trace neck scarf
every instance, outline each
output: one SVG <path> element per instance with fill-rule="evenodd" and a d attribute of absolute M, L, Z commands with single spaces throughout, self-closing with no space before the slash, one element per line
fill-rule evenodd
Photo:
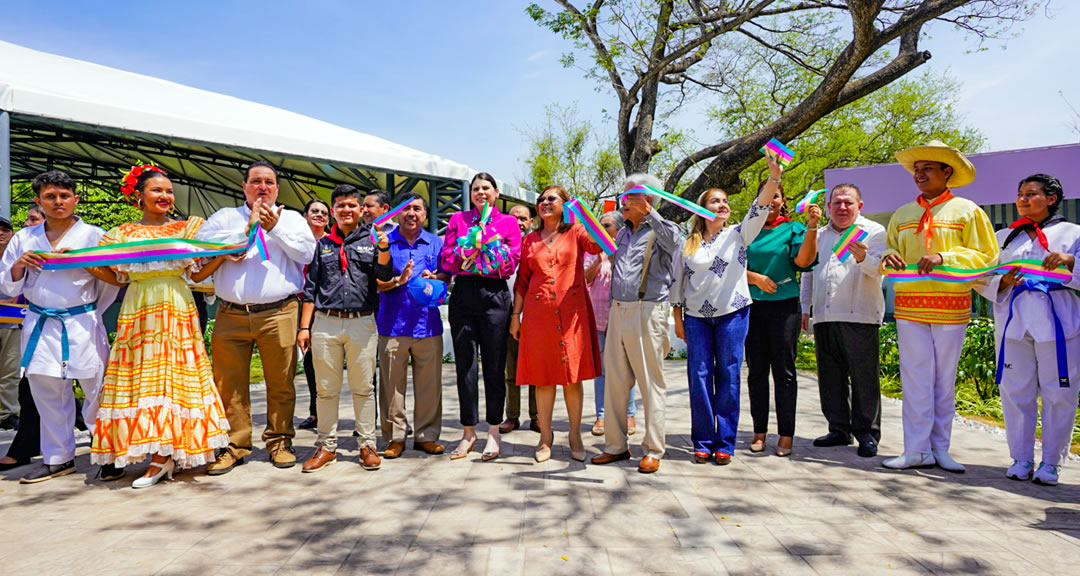
<path fill-rule="evenodd" d="M 782 214 L 777 216 L 775 220 L 771 224 L 767 222 L 766 227 L 770 228 L 770 229 L 780 225 L 781 224 L 791 220 Z"/>
<path fill-rule="evenodd" d="M 342 273 L 345 274 L 347 267 L 347 258 L 344 243 L 345 236 L 342 236 L 337 224 L 335 224 L 326 236 L 326 237 L 339 246 L 339 257 Z"/>
<path fill-rule="evenodd" d="M 920 194 L 917 199 L 917 203 L 924 208 L 924 213 L 920 221 L 916 233 L 925 231 L 925 248 L 928 254 L 930 251 L 933 232 L 933 216 L 931 210 L 932 207 L 939 205 L 953 198 L 951 190 L 947 189 L 930 203 Z"/>
<path fill-rule="evenodd" d="M 1050 216 L 1041 222 L 1036 222 L 1027 217 L 1023 217 L 1010 224 L 1008 228 L 1012 229 L 1003 244 L 1003 248 L 1008 246 L 1010 242 L 1020 234 L 1027 230 L 1034 230 L 1038 241 L 1048 253 L 1050 250 L 1048 241 L 1042 229 L 1059 222 L 1065 221 L 1064 217 L 1059 214 L 1055 214 Z"/>

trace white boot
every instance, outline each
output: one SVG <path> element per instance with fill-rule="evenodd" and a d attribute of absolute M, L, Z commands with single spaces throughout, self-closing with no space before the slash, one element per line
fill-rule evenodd
<path fill-rule="evenodd" d="M 883 462 L 883 466 L 890 469 L 928 468 L 934 466 L 936 462 L 934 456 L 928 453 L 912 452 L 906 451 L 901 455 Z"/>
<path fill-rule="evenodd" d="M 1060 468 L 1060 466 L 1049 465 L 1044 462 L 1041 462 L 1033 477 L 1033 483 L 1050 486 L 1054 486 L 1058 484 L 1058 479 Z"/>
<path fill-rule="evenodd" d="M 1010 479 L 1024 481 L 1031 480 L 1034 468 L 1034 462 L 1029 460 L 1024 462 L 1013 460 L 1013 462 L 1006 472 L 1006 477 Z"/>
<path fill-rule="evenodd" d="M 952 459 L 947 450 L 932 450 L 933 457 L 940 468 L 946 471 L 956 473 L 964 473 L 966 468 Z"/>

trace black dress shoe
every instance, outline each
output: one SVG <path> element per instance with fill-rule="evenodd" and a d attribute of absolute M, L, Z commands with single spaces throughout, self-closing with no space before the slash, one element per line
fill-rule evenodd
<path fill-rule="evenodd" d="M 316 428 L 318 422 L 316 416 L 310 416 L 303 421 L 296 427 L 300 429 L 311 430 Z"/>
<path fill-rule="evenodd" d="M 831 432 L 814 440 L 813 445 L 817 447 L 849 446 L 852 443 L 851 436 L 837 432 Z"/>
<path fill-rule="evenodd" d="M 860 442 L 857 452 L 858 456 L 865 458 L 871 458 L 876 456 L 878 452 L 877 443 L 873 440 L 868 440 L 864 442 Z"/>
<path fill-rule="evenodd" d="M 529 429 L 540 434 L 541 430 L 538 420 L 534 419 L 531 419 L 529 425 Z"/>
<path fill-rule="evenodd" d="M 105 464 L 100 467 L 98 474 L 98 479 L 106 482 L 120 479 L 124 477 L 124 472 L 122 468 L 118 468 L 111 464 Z"/>
<path fill-rule="evenodd" d="M 31 463 L 31 459 L 19 459 L 14 462 L 8 463 L 0 463 L 0 471 L 5 471 L 14 469 L 23 466 L 27 465 Z"/>
<path fill-rule="evenodd" d="M 37 483 L 61 476 L 67 475 L 75 472 L 74 459 L 67 462 L 55 465 L 42 464 L 20 479 L 20 483 L 27 484 Z"/>

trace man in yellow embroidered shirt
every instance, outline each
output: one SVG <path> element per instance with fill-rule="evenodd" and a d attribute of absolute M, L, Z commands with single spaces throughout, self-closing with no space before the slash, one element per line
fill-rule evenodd
<path fill-rule="evenodd" d="M 895 283 L 894 315 L 896 319 L 903 397 L 904 453 L 882 463 L 886 468 L 899 469 L 938 466 L 947 471 L 961 473 L 966 469 L 949 455 L 952 422 L 955 412 L 955 377 L 971 309 L 971 283 L 954 283 L 929 279 Z M 887 249 L 883 256 L 882 267 L 903 270 L 907 264 L 917 265 L 919 275 L 927 275 L 937 266 L 967 269 L 988 267 L 996 263 L 999 253 L 992 225 L 985 212 L 972 201 L 954 196 L 951 190 L 971 183 L 975 177 L 975 167 L 956 149 L 934 139 L 927 144 L 898 152 L 895 157 L 913 175 L 914 183 L 921 193 L 916 200 L 901 207 L 892 215 L 887 232 Z"/>

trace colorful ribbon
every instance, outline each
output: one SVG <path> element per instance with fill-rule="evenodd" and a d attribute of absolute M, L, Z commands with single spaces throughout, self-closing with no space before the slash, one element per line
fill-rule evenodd
<path fill-rule="evenodd" d="M 939 266 L 934 268 L 929 274 L 923 275 L 918 274 L 917 265 L 907 265 L 904 271 L 886 269 L 886 279 L 895 282 L 930 280 L 959 283 L 970 282 L 984 275 L 995 274 L 1004 274 L 1017 267 L 1021 269 L 1026 277 L 1051 283 L 1063 283 L 1071 279 L 1072 275 L 1066 267 L 1062 266 L 1050 271 L 1042 269 L 1042 260 L 1032 259 L 1023 259 L 985 268 L 975 269 L 968 269 Z"/>
<path fill-rule="evenodd" d="M 774 137 L 759 150 L 767 156 L 772 156 L 776 158 L 778 164 L 785 169 L 789 167 L 794 157 L 794 152 Z"/>
<path fill-rule="evenodd" d="M 816 202 L 819 196 L 827 191 L 827 189 L 821 189 L 819 190 L 813 190 L 809 192 L 796 204 L 795 208 L 796 212 L 804 213 L 808 210 L 810 206 Z"/>
<path fill-rule="evenodd" d="M 648 194 L 670 202 L 694 214 L 711 221 L 715 219 L 715 214 L 696 203 L 683 198 L 666 191 L 649 186 L 640 185 L 628 190 L 618 197 L 621 199 L 628 194 Z"/>
<path fill-rule="evenodd" d="M 609 255 L 613 255 L 617 249 L 614 241 L 589 209 L 587 205 L 581 202 L 579 198 L 575 198 L 564 204 L 564 221 L 570 223 L 580 222 L 597 244 Z"/>
<path fill-rule="evenodd" d="M 851 242 L 858 241 L 860 242 L 868 236 L 868 232 L 852 224 L 840 237 L 832 249 L 833 253 L 836 255 L 840 262 L 844 262 L 850 255 L 849 246 Z"/>
<path fill-rule="evenodd" d="M 24 304 L 4 303 L 0 303 L 0 323 L 13 324 L 21 324 L 26 316 L 28 306 Z"/>
<path fill-rule="evenodd" d="M 262 228 L 256 223 L 249 232 L 247 242 L 243 244 L 234 244 L 213 242 L 184 238 L 163 238 L 143 240 L 72 250 L 61 253 L 38 252 L 45 260 L 42 270 L 58 270 L 102 266 L 112 266 L 145 262 L 195 258 L 204 258 L 245 252 L 255 245 L 262 259 L 267 261 L 269 257 Z"/>
<path fill-rule="evenodd" d="M 378 244 L 376 230 L 391 220 L 403 211 L 406 207 L 414 202 L 419 201 L 419 198 L 414 198 L 404 202 L 393 208 L 382 216 L 374 220 L 371 227 L 371 238 L 374 244 Z"/>
<path fill-rule="evenodd" d="M 471 272 L 484 275 L 493 274 L 502 267 L 509 254 L 502 241 L 501 235 L 493 230 L 486 231 L 493 212 L 493 205 L 485 203 L 482 209 L 478 223 L 470 228 L 465 235 L 458 238 L 455 253 L 464 260 L 475 254 L 472 264 L 462 269 Z M 486 236 L 486 232 L 491 235 Z"/>

